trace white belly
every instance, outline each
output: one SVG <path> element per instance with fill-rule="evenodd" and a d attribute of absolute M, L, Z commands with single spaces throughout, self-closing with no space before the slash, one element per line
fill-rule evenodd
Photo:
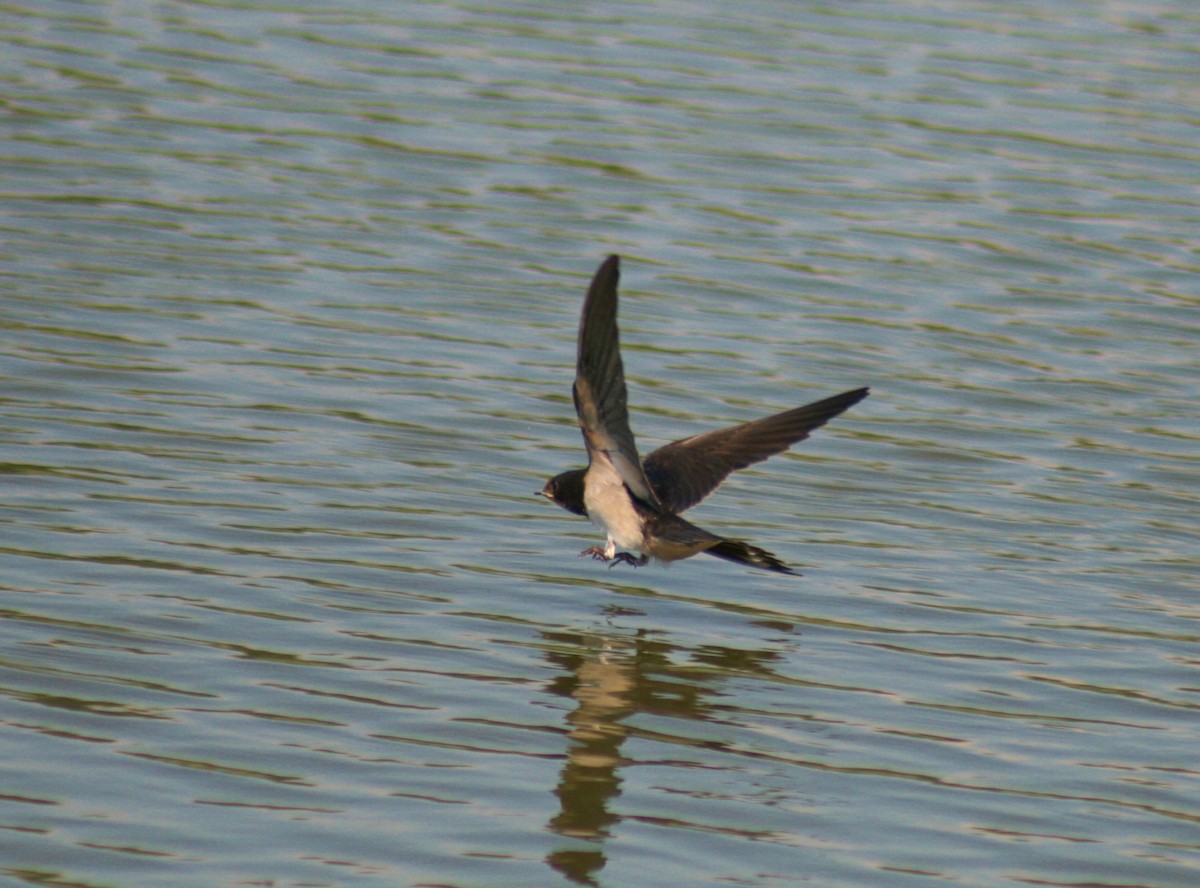
<path fill-rule="evenodd" d="M 609 544 L 609 558 L 613 550 L 620 549 L 641 555 L 644 541 L 643 530 L 643 520 L 634 508 L 629 493 L 620 477 L 612 467 L 597 461 L 588 469 L 584 484 L 584 503 L 590 520 L 607 533 Z"/>

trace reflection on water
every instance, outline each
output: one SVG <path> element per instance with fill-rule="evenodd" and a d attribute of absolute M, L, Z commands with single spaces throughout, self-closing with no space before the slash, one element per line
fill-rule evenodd
<path fill-rule="evenodd" d="M 603 840 L 609 835 L 608 828 L 619 819 L 610 809 L 610 802 L 620 793 L 620 750 L 628 732 L 621 721 L 635 711 L 646 695 L 639 692 L 638 652 L 608 649 L 604 638 L 567 640 L 574 649 L 589 641 L 598 647 L 592 656 L 576 654 L 548 654 L 548 658 L 565 673 L 551 685 L 551 692 L 571 698 L 576 706 L 567 717 L 569 745 L 566 758 L 555 792 L 562 810 L 548 822 L 551 829 L 567 838 L 590 840 L 594 847 L 565 849 L 550 853 L 548 863 L 573 881 L 594 885 L 593 875 L 604 867 Z"/>
<path fill-rule="evenodd" d="M 551 852 L 547 859 L 550 865 L 574 882 L 591 885 L 605 864 L 605 841 L 620 818 L 612 807 L 620 794 L 622 766 L 629 763 L 620 751 L 632 729 L 623 722 L 636 714 L 651 714 L 677 721 L 709 720 L 714 714 L 710 699 L 720 691 L 708 688 L 704 674 L 754 674 L 756 662 L 774 659 L 769 652 L 752 652 L 713 647 L 695 653 L 695 665 L 673 666 L 671 657 L 681 652 L 649 633 L 640 631 L 631 636 L 591 635 L 557 632 L 542 633 L 548 659 L 563 674 L 549 685 L 550 692 L 571 699 L 573 707 L 566 716 L 568 744 L 566 758 L 555 792 L 562 807 L 547 825 L 565 838 L 587 841 Z M 690 745 L 686 735 L 656 739 Z"/>
<path fill-rule="evenodd" d="M 1199 22 L 1188 4 L 1008 6 L 762 4 L 661 6 L 501 4 L 212 5 L 50 1 L 6 6 L 0 31 L 6 138 L 0 150 L 0 623 L 0 876 L 20 885 L 411 884 L 767 885 L 1060 884 L 1197 884 L 1197 463 L 1194 222 L 1200 201 L 1193 71 Z M 576 558 L 593 531 L 530 493 L 582 453 L 569 393 L 578 308 L 592 270 L 611 251 L 624 255 L 622 334 L 639 444 L 646 448 L 870 383 L 874 396 L 800 449 L 736 475 L 696 518 L 803 565 L 804 578 L 763 577 L 711 559 L 624 572 Z"/>

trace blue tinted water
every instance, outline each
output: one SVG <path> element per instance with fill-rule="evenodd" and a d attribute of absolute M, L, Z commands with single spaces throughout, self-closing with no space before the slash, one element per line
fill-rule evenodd
<path fill-rule="evenodd" d="M 0 879 L 36 885 L 636 885 L 1195 884 L 1197 877 L 1197 472 L 1196 243 L 1200 174 L 1192 72 L 1199 19 L 1185 3 L 785 5 L 324 4 L 222 5 L 48 2 L 4 9 L 0 350 L 0 638 Z M 634 427 L 643 448 L 867 384 L 874 394 L 790 453 L 738 474 L 689 518 L 767 548 L 805 572 L 797 581 L 702 558 L 636 572 L 576 558 L 597 531 L 533 495 L 547 477 L 583 459 L 569 393 L 579 308 L 590 273 L 607 252 L 624 255 L 622 329 Z"/>

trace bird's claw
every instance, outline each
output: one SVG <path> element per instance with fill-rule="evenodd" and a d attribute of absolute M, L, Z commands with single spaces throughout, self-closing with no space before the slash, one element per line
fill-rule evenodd
<path fill-rule="evenodd" d="M 635 567 L 639 567 L 645 565 L 648 561 L 648 556 L 644 555 L 637 559 L 628 552 L 619 552 L 614 555 L 613 563 L 609 565 L 610 569 L 618 563 L 623 562 Z"/>
<path fill-rule="evenodd" d="M 599 560 L 609 562 L 610 569 L 619 563 L 626 563 L 634 567 L 644 566 L 648 561 L 648 556 L 635 557 L 627 552 L 618 552 L 610 557 L 602 546 L 592 546 L 580 552 L 579 557 L 590 555 L 593 560 Z"/>

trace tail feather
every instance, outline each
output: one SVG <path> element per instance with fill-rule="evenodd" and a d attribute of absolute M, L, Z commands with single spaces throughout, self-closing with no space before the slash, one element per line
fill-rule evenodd
<path fill-rule="evenodd" d="M 704 550 L 709 554 L 733 562 L 753 567 L 791 575 L 800 575 L 776 556 L 765 550 L 740 541 L 725 539 Z"/>
<path fill-rule="evenodd" d="M 765 570 L 796 575 L 794 571 L 772 553 L 741 541 L 723 538 L 693 524 L 679 516 L 668 512 L 647 514 L 644 528 L 649 542 L 648 554 L 660 561 L 667 563 L 704 552 L 729 561 Z"/>

